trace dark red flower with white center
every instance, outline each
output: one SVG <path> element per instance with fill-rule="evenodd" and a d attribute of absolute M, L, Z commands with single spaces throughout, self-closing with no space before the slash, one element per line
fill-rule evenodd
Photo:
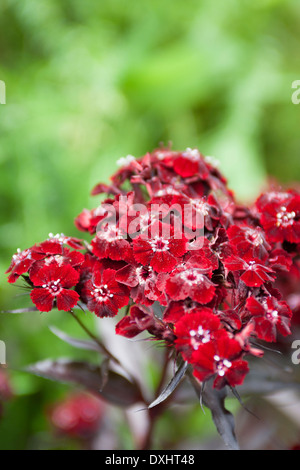
<path fill-rule="evenodd" d="M 205 226 L 208 230 L 212 231 L 217 224 L 221 217 L 221 212 L 216 200 L 213 195 L 209 195 L 208 198 L 204 197 L 198 197 L 192 198 L 183 194 L 173 197 L 172 205 L 176 206 L 177 204 L 181 209 L 183 226 L 192 231 L 201 231 Z"/>
<path fill-rule="evenodd" d="M 79 299 L 78 293 L 70 289 L 78 283 L 79 279 L 79 275 L 77 271 L 69 265 L 60 266 L 54 263 L 48 266 L 45 266 L 35 273 L 30 275 L 30 279 L 35 287 L 32 291 L 30 295 L 33 302 L 40 311 L 49 312 L 53 307 L 55 302 L 58 310 L 70 311 L 77 303 Z"/>
<path fill-rule="evenodd" d="M 141 235 L 133 240 L 133 252 L 136 262 L 140 263 L 146 266 L 149 265 L 158 273 L 166 273 L 171 272 L 180 261 L 182 257 L 187 251 L 187 241 L 181 233 L 181 238 L 176 238 L 172 229 L 172 227 L 168 227 L 164 224 L 156 223 L 153 224 L 151 233 L 152 237 L 148 240 Z"/>
<path fill-rule="evenodd" d="M 58 234 L 54 235 L 51 233 L 49 233 L 49 238 L 43 242 L 33 247 L 33 250 L 39 253 L 43 253 L 47 255 L 63 254 L 64 245 L 68 245 L 71 248 L 81 250 L 85 247 L 84 246 L 83 241 L 77 238 L 65 236 L 64 234 Z"/>
<path fill-rule="evenodd" d="M 78 249 L 82 250 L 84 248 L 82 240 L 72 237 L 68 237 L 62 234 L 54 235 L 50 233 L 48 239 L 42 243 L 36 244 L 28 249 L 22 251 L 18 249 L 16 254 L 13 256 L 11 264 L 6 273 L 10 273 L 8 278 L 8 282 L 13 283 L 19 278 L 19 276 L 31 271 L 40 269 L 43 264 L 42 260 L 47 258 L 58 262 L 72 265 L 73 267 L 80 266 L 84 260 L 83 254 L 77 251 Z M 75 249 L 73 252 L 64 246 L 67 245 Z"/>
<path fill-rule="evenodd" d="M 151 266 L 145 266 L 139 264 L 127 265 L 117 271 L 116 276 L 116 281 L 126 285 L 131 288 L 130 295 L 134 302 L 138 304 L 148 305 L 152 305 L 154 301 L 158 300 L 161 294 L 157 287 L 156 288 L 157 275 Z"/>
<path fill-rule="evenodd" d="M 242 354 L 243 352 L 238 342 L 234 339 L 230 338 L 226 332 L 221 330 L 221 331 L 215 333 L 214 341 L 211 341 L 201 346 L 198 350 L 193 353 L 191 361 L 194 367 L 194 375 L 202 382 L 207 380 L 211 377 L 215 376 L 213 386 L 218 389 L 222 388 L 225 385 L 229 385 L 233 387 L 237 385 L 241 385 L 249 369 L 247 362 L 242 359 Z"/>
<path fill-rule="evenodd" d="M 18 249 L 16 254 L 13 255 L 11 264 L 9 268 L 7 269 L 6 273 L 10 273 L 8 279 L 8 283 L 15 283 L 20 276 L 28 272 L 34 263 L 38 260 L 44 258 L 44 255 L 36 252 L 30 248 L 22 251 Z"/>
<path fill-rule="evenodd" d="M 287 241 L 291 243 L 300 243 L 300 194 L 291 191 L 289 192 L 273 192 L 260 196 L 256 203 L 256 207 L 261 214 L 260 222 L 267 234 L 269 241 L 273 243 Z"/>
<path fill-rule="evenodd" d="M 275 342 L 277 339 L 277 331 L 285 337 L 291 333 L 290 329 L 292 314 L 290 307 L 283 301 L 279 301 L 275 298 L 270 296 L 260 301 L 251 296 L 247 301 L 246 308 L 251 314 L 251 320 L 255 326 L 255 332 L 259 338 L 269 342 Z"/>
<path fill-rule="evenodd" d="M 264 260 L 268 257 L 268 253 L 271 247 L 266 241 L 264 231 L 260 227 L 240 226 L 234 225 L 228 228 L 227 233 L 231 244 L 237 252 L 240 257 L 248 256 L 249 257 L 258 258 Z"/>
<path fill-rule="evenodd" d="M 91 242 L 92 247 L 92 251 L 99 259 L 108 258 L 115 260 L 119 260 L 130 261 L 132 258 L 132 250 L 130 244 L 126 239 L 126 234 L 119 228 L 115 225 L 111 224 L 107 224 L 98 231 L 96 236 Z"/>
<path fill-rule="evenodd" d="M 260 259 L 248 257 L 248 256 L 243 259 L 234 255 L 230 257 L 223 260 L 224 265 L 227 271 L 244 271 L 239 278 L 249 287 L 258 287 L 262 286 L 265 282 L 270 281 L 274 281 L 274 270 L 268 266 L 264 265 Z"/>
<path fill-rule="evenodd" d="M 175 269 L 167 278 L 165 284 L 165 291 L 171 300 L 184 300 L 188 298 L 201 304 L 207 304 L 212 300 L 215 294 L 215 284 L 206 276 L 207 270 L 196 268 L 188 264 L 186 265 L 182 265 Z"/>
<path fill-rule="evenodd" d="M 30 276 L 34 275 L 40 271 L 43 267 L 52 265 L 57 266 L 69 265 L 78 271 L 81 267 L 84 262 L 85 258 L 81 252 L 74 250 L 72 251 L 65 247 L 62 247 L 62 254 L 44 255 L 43 258 L 37 261 L 32 265 L 28 271 Z"/>
<path fill-rule="evenodd" d="M 221 325 L 219 318 L 215 315 L 211 309 L 205 307 L 201 309 L 197 309 L 194 313 L 189 313 L 183 316 L 179 321 L 175 323 L 174 332 L 176 336 L 175 344 L 177 349 L 181 352 L 184 359 L 189 361 L 193 352 L 198 350 L 202 345 L 206 344 L 210 341 L 213 341 L 215 332 L 220 329 Z"/>
<path fill-rule="evenodd" d="M 128 234 L 131 239 L 134 239 L 141 235 L 145 237 L 146 235 L 150 237 L 151 232 L 153 224 L 159 220 L 159 214 L 152 210 L 150 211 L 144 204 L 143 210 L 139 211 L 134 211 L 134 206 L 130 209 L 126 215 L 122 215 L 119 220 L 119 227 L 123 232 Z"/>
<path fill-rule="evenodd" d="M 79 295 L 87 305 L 88 309 L 100 317 L 112 317 L 116 315 L 119 309 L 127 305 L 129 301 L 129 292 L 128 287 L 117 282 L 115 278 L 116 276 L 116 271 L 112 269 L 105 269 L 102 271 L 97 264 L 95 264 L 94 271 L 91 279 L 89 279 L 84 283 Z"/>

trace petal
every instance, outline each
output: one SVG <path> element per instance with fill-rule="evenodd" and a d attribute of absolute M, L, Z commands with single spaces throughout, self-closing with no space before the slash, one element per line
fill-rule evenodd
<path fill-rule="evenodd" d="M 55 277 L 56 279 L 60 279 L 60 282 L 63 287 L 68 288 L 75 286 L 78 283 L 79 279 L 79 274 L 72 266 L 68 265 L 64 265 L 56 269 Z"/>
<path fill-rule="evenodd" d="M 136 287 L 138 284 L 138 278 L 136 272 L 137 266 L 127 265 L 125 266 L 119 270 L 117 272 L 115 277 L 116 281 L 126 285 L 130 287 Z"/>
<path fill-rule="evenodd" d="M 159 251 L 154 254 L 150 264 L 157 273 L 167 273 L 171 272 L 178 263 L 178 261 L 170 252 L 166 251 Z"/>
<path fill-rule="evenodd" d="M 54 298 L 47 288 L 34 288 L 30 294 L 31 299 L 38 309 L 39 310 L 45 312 L 49 312 L 53 307 Z"/>
<path fill-rule="evenodd" d="M 79 299 L 79 294 L 73 290 L 62 289 L 62 291 L 56 296 L 57 308 L 58 310 L 69 311 L 76 305 Z"/>

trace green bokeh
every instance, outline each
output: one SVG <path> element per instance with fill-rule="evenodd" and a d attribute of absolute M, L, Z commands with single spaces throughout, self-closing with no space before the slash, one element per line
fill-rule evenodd
<path fill-rule="evenodd" d="M 49 232 L 78 235 L 73 223 L 74 217 L 85 207 L 92 208 L 98 203 L 89 196 L 92 186 L 100 181 L 107 182 L 110 175 L 116 168 L 116 160 L 128 154 L 139 156 L 163 143 L 172 142 L 174 150 L 197 146 L 204 154 L 218 158 L 222 170 L 240 200 L 250 201 L 257 196 L 269 177 L 276 178 L 282 185 L 298 181 L 300 174 L 300 106 L 292 103 L 292 82 L 300 79 L 300 0 L 230 0 L 223 2 L 212 0 L 151 0 L 143 2 L 116 0 L 0 0 L 0 79 L 6 83 L 6 105 L 0 105 L 0 251 L 0 309 L 8 309 L 29 305 L 26 297 L 13 297 L 21 291 L 6 284 L 4 272 L 17 248 L 25 248 L 46 238 Z M 46 327 L 53 321 L 70 331 L 72 327 L 68 319 L 61 320 L 52 312 L 50 319 L 34 314 L 25 318 L 1 316 L 0 337 L 8 343 L 9 360 L 17 369 L 29 362 L 45 358 L 53 344 L 54 356 L 73 350 L 59 348 Z M 11 410 L 12 421 L 0 435 L 0 446 L 30 446 L 31 435 L 42 425 L 28 425 L 28 413 L 33 414 L 32 423 L 38 423 L 41 408 L 32 406 L 37 393 L 43 403 L 48 399 L 47 385 L 25 378 L 26 414 L 18 403 Z M 13 433 L 13 426 L 23 429 L 22 436 Z"/>

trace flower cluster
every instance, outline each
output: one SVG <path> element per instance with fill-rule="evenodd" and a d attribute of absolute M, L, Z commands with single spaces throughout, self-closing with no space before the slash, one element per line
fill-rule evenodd
<path fill-rule="evenodd" d="M 279 279 L 299 267 L 300 229 L 300 194 L 295 191 L 272 191 L 261 195 L 252 207 L 240 206 L 212 159 L 204 157 L 196 148 L 177 153 L 168 149 L 159 149 L 138 159 L 129 156 L 121 161 L 122 167 L 112 176 L 110 185 L 99 184 L 92 191 L 92 195 L 105 194 L 100 206 L 92 210 L 85 209 L 75 220 L 76 227 L 93 237 L 89 243 L 63 236 L 51 236 L 47 241 L 15 254 L 9 270 L 9 282 L 14 282 L 22 275 L 31 289 L 31 298 L 38 310 L 47 312 L 54 307 L 69 312 L 78 302 L 99 317 L 115 317 L 124 306 L 124 314 L 116 326 L 116 333 L 131 338 L 146 330 L 152 338 L 162 341 L 190 364 L 196 378 L 202 382 L 214 377 L 214 385 L 217 389 L 229 384 L 233 387 L 242 383 L 249 369 L 245 355 L 262 356 L 262 351 L 253 346 L 253 339 L 276 342 L 278 333 L 284 336 L 290 334 L 292 308 L 282 297 L 277 285 Z"/>

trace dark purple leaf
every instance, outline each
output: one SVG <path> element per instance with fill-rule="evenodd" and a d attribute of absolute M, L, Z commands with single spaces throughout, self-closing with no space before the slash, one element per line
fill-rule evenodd
<path fill-rule="evenodd" d="M 225 408 L 225 399 L 227 395 L 226 388 L 219 390 L 213 388 L 212 384 L 212 380 L 205 382 L 204 386 L 191 374 L 188 375 L 194 388 L 199 398 L 201 405 L 203 404 L 210 409 L 213 420 L 218 431 L 228 449 L 233 450 L 239 450 L 239 445 L 235 435 L 233 415 Z"/>
<path fill-rule="evenodd" d="M 153 408 L 159 404 L 167 399 L 179 385 L 186 372 L 188 366 L 188 362 L 183 362 L 177 370 L 175 374 L 164 390 L 161 393 L 148 407 L 148 409 Z"/>
<path fill-rule="evenodd" d="M 127 407 L 141 401 L 142 399 L 138 386 L 124 377 L 111 370 L 104 370 L 108 377 L 104 376 L 101 366 L 97 366 L 86 362 L 76 362 L 66 359 L 59 359 L 57 360 L 45 360 L 29 366 L 25 370 L 38 376 L 55 381 L 66 383 L 70 383 L 82 386 L 92 391 L 99 393 L 102 398 L 115 405 L 123 407 Z"/>

